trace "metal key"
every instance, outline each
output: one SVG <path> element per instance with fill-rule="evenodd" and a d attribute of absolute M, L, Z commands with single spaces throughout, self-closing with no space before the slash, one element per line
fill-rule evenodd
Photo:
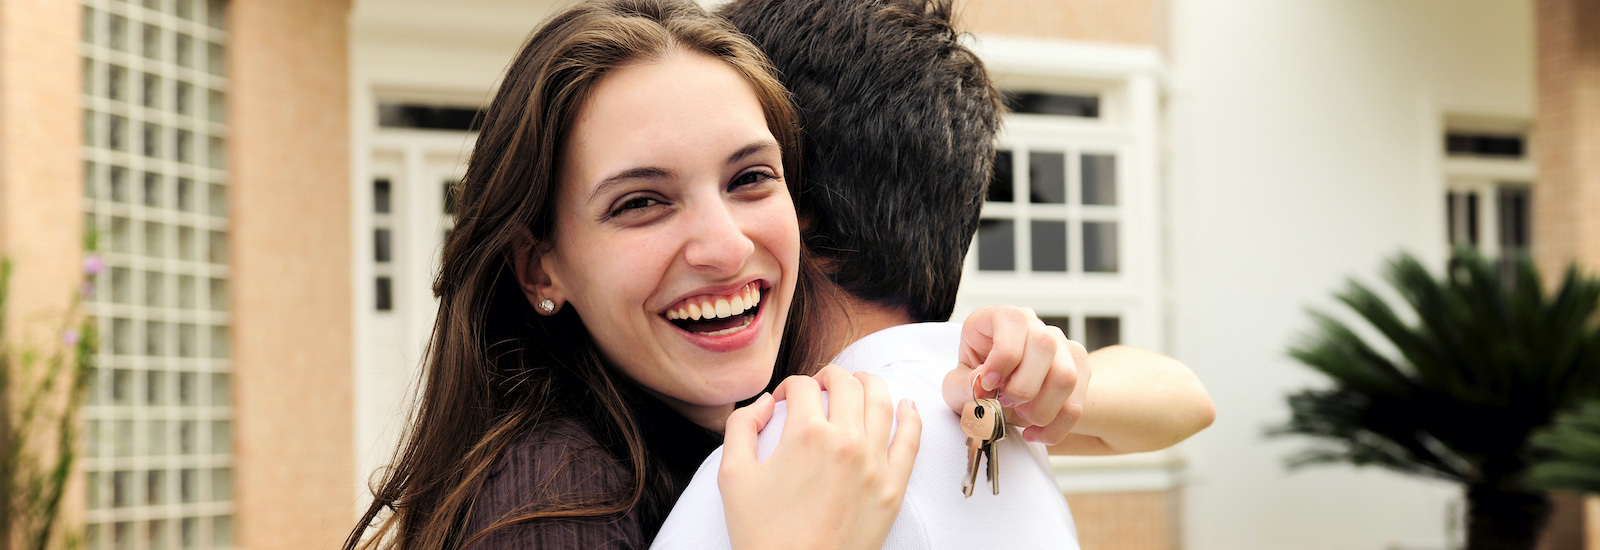
<path fill-rule="evenodd" d="M 976 484 L 977 473 L 980 459 L 986 459 L 988 463 L 985 478 L 990 481 L 994 494 L 998 494 L 998 468 L 992 443 L 1004 435 L 1004 412 L 998 401 L 993 399 L 975 399 L 964 407 L 961 422 L 962 431 L 967 435 L 968 459 L 967 474 L 963 481 L 963 492 L 965 496 L 970 497 Z"/>

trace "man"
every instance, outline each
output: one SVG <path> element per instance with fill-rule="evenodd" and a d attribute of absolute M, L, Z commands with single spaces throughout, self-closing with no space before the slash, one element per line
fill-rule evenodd
<path fill-rule="evenodd" d="M 961 547 L 994 543 L 1017 547 L 1076 548 L 1076 530 L 1038 441 L 1083 454 L 1105 454 L 1165 448 L 1211 423 L 1210 401 L 1191 372 L 1175 361 L 1141 350 L 1117 346 L 1085 358 L 1082 349 L 1054 330 L 1054 338 L 1029 338 L 1024 356 L 1053 357 L 1061 346 L 1070 346 L 1075 365 L 1028 373 L 991 371 L 980 365 L 1017 363 L 1016 358 L 956 357 L 957 343 L 964 335 L 981 354 L 991 339 L 1017 337 L 1040 321 L 1022 309 L 966 336 L 950 322 L 964 259 L 976 227 L 992 164 L 1001 106 L 980 60 L 962 44 L 951 22 L 951 0 L 737 0 L 721 12 L 766 51 L 797 101 L 805 136 L 798 207 L 808 247 L 819 256 L 846 299 L 829 320 L 849 333 L 842 342 L 854 342 L 834 362 L 850 371 L 868 371 L 883 379 L 895 399 L 912 397 L 924 411 L 922 443 L 900 513 L 885 544 L 894 548 Z M 963 388 L 977 366 L 979 390 L 999 397 L 1012 424 L 1026 427 L 995 444 L 1003 486 L 996 496 L 981 473 L 971 499 L 962 497 L 960 484 L 968 469 L 965 438 L 955 415 L 937 411 L 972 399 L 966 392 L 941 391 L 936 375 L 959 363 L 965 366 L 949 372 Z M 669 548 L 729 547 L 716 480 L 721 450 L 706 460 L 656 539 L 655 546 Z M 781 436 L 784 414 L 781 403 L 760 438 L 759 456 L 769 455 Z M 1035 403 L 1060 404 L 1068 394 L 1067 405 L 1030 408 Z"/>

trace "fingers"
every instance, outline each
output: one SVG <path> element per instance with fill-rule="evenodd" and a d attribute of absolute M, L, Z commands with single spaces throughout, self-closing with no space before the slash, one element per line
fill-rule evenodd
<path fill-rule="evenodd" d="M 746 406 L 735 410 L 729 417 L 726 424 L 722 468 L 726 469 L 733 465 L 755 463 L 757 459 L 758 434 L 772 418 L 776 401 L 771 394 L 763 393 L 757 400 Z"/>
<path fill-rule="evenodd" d="M 821 394 L 821 388 L 818 381 L 809 376 L 795 375 L 787 378 L 775 389 L 772 395 L 775 401 L 786 401 L 788 410 L 787 424 L 803 421 L 824 421 L 825 415 Z M 786 428 L 784 438 L 792 431 Z"/>
<path fill-rule="evenodd" d="M 1028 343 L 1028 336 L 1038 319 L 1031 309 L 1009 306 L 993 306 L 976 311 L 963 326 L 963 357 L 972 357 L 975 361 L 969 364 L 982 365 L 978 370 L 983 391 L 992 391 L 1000 387 L 1002 381 L 1011 376 L 1021 363 Z M 975 360 L 981 358 L 981 363 Z"/>
<path fill-rule="evenodd" d="M 1048 376 L 1064 374 L 1052 372 L 1052 364 L 1057 354 L 1057 338 L 1065 342 L 1065 338 L 1059 329 L 1034 321 L 1024 338 L 1025 345 L 1021 359 L 1005 382 L 999 393 L 1002 405 L 1009 406 L 1030 402 L 1038 395 Z"/>
<path fill-rule="evenodd" d="M 1080 343 L 1068 341 L 1061 355 L 1072 357 L 1076 365 L 1076 383 L 1053 419 L 1047 422 L 1036 422 L 1036 426 L 1025 429 L 1023 433 L 1025 439 L 1052 445 L 1058 444 L 1068 437 L 1083 414 L 1087 403 L 1086 398 L 1092 372 L 1086 349 Z M 1028 412 L 1025 407 L 1019 407 L 1018 415 L 1027 416 Z"/>
<path fill-rule="evenodd" d="M 1057 327 L 1046 326 L 1042 334 L 1030 335 L 1030 344 L 1024 360 L 1025 365 L 1007 384 L 1003 391 L 1002 404 L 1021 403 L 1014 408 L 1020 419 L 1031 425 L 1046 425 L 1054 420 L 1079 383 L 1078 364 L 1070 352 L 1072 343 Z M 1048 346 L 1033 341 L 1044 337 L 1051 341 Z M 1030 389 L 1036 392 L 1032 397 L 1025 393 Z"/>
<path fill-rule="evenodd" d="M 899 404 L 897 411 L 897 423 L 892 441 L 889 447 L 889 465 L 897 483 L 903 488 L 908 482 L 920 444 L 922 422 L 914 401 L 904 398 Z"/>
<path fill-rule="evenodd" d="M 830 392 L 827 406 L 829 423 L 838 426 L 845 426 L 853 433 L 860 433 L 864 428 L 862 417 L 863 413 L 863 390 L 861 381 L 840 366 L 829 364 L 813 376 L 824 390 Z"/>
<path fill-rule="evenodd" d="M 894 416 L 894 407 L 887 386 L 879 377 L 863 372 L 859 372 L 854 375 L 862 385 L 864 401 L 863 405 L 865 437 L 868 451 L 886 450 L 889 445 Z"/>

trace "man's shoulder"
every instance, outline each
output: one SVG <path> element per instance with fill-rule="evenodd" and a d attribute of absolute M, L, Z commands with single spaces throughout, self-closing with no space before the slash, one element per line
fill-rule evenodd
<path fill-rule="evenodd" d="M 834 362 L 847 370 L 868 372 L 880 375 L 908 369 L 916 371 L 936 366 L 941 374 L 954 366 L 958 356 L 961 324 L 946 322 L 928 322 L 900 325 L 884 329 L 861 338 L 842 351 Z"/>

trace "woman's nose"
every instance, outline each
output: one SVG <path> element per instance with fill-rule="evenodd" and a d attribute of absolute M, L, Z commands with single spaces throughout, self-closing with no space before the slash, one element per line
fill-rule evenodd
<path fill-rule="evenodd" d="M 692 267 L 711 269 L 721 272 L 733 272 L 740 269 L 754 250 L 754 244 L 725 202 L 719 201 L 693 212 L 695 222 L 685 250 L 685 259 Z"/>

